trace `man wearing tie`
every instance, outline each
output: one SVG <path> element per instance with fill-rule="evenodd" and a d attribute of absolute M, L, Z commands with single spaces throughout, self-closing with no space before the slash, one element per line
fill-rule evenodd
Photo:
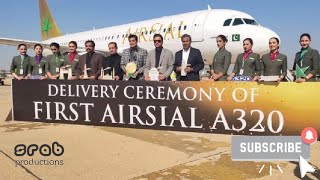
<path fill-rule="evenodd" d="M 88 79 L 93 80 L 97 80 L 101 73 L 101 69 L 104 56 L 95 52 L 95 45 L 94 41 L 90 40 L 89 40 L 85 42 L 86 54 L 82 55 L 79 57 L 79 61 L 77 65 L 76 72 L 76 78 L 79 79 L 85 79 L 84 74 L 85 68 L 84 70 L 85 64 L 87 69 L 89 68 L 91 69 L 87 70 Z"/>
<path fill-rule="evenodd" d="M 148 54 L 144 71 L 145 80 L 150 80 L 149 74 L 149 70 L 152 68 L 158 68 L 159 74 L 158 80 L 160 81 L 164 81 L 165 80 L 169 77 L 173 70 L 174 57 L 172 52 L 170 50 L 163 48 L 163 39 L 162 35 L 158 34 L 153 35 L 154 46 L 155 44 L 155 49 L 148 52 Z"/>
<path fill-rule="evenodd" d="M 203 69 L 204 65 L 203 59 L 201 53 L 199 49 L 193 48 L 191 46 L 191 36 L 187 34 L 184 34 L 181 38 L 183 49 L 177 52 L 175 56 L 174 71 L 176 72 L 178 81 L 200 81 L 199 71 Z"/>

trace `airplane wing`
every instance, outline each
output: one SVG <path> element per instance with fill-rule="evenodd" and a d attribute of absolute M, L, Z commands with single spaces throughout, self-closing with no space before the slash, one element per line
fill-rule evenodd
<path fill-rule="evenodd" d="M 0 37 L 0 45 L 7 45 L 16 47 L 20 44 L 26 44 L 27 48 L 29 49 L 33 49 L 35 44 L 40 44 L 42 45 L 44 49 L 50 49 L 50 44 L 45 43 L 38 41 L 33 41 L 17 39 L 8 38 L 4 38 Z M 68 47 L 66 46 L 61 46 L 60 44 L 60 51 L 63 52 L 68 52 Z M 77 48 L 78 52 L 85 52 L 85 49 L 83 48 Z"/>
<path fill-rule="evenodd" d="M 17 39 L 8 38 L 4 38 L 0 37 L 0 45 L 7 45 L 16 47 L 20 44 L 26 44 L 26 45 L 28 49 L 33 49 L 35 44 L 40 44 L 42 45 L 44 49 L 50 49 L 50 44 L 48 44 L 38 41 L 33 41 Z M 67 53 L 68 51 L 68 47 L 66 46 L 61 46 L 60 44 L 60 51 L 63 53 Z M 97 53 L 100 53 L 107 56 L 109 55 L 109 52 L 104 50 L 96 50 Z M 79 54 L 83 54 L 86 52 L 85 48 L 78 47 L 77 52 L 78 50 Z"/>
<path fill-rule="evenodd" d="M 41 42 L 37 41 L 32 41 L 17 39 L 5 38 L 1 38 L 0 36 L 0 45 L 6 45 L 13 46 L 17 47 L 18 45 L 24 43 L 22 44 L 26 44 L 28 48 L 33 49 L 35 44 L 40 44 L 45 48 L 49 48 L 49 44 L 45 44 Z"/>

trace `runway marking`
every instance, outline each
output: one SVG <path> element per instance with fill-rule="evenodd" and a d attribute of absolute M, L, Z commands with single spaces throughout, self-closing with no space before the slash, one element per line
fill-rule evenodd
<path fill-rule="evenodd" d="M 283 173 L 283 172 L 279 165 L 277 165 L 278 168 L 281 173 Z"/>
<path fill-rule="evenodd" d="M 263 172 L 262 171 L 265 166 L 266 165 L 263 165 L 260 170 L 259 173 Z"/>

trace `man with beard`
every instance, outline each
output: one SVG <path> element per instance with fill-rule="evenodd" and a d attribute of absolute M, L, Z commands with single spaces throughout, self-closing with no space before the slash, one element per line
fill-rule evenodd
<path fill-rule="evenodd" d="M 103 55 L 96 53 L 95 52 L 95 45 L 94 41 L 90 40 L 89 40 L 85 42 L 86 54 L 80 56 L 76 71 L 76 78 L 79 79 L 86 79 L 86 77 L 84 75 L 85 68 L 86 66 L 87 76 L 88 74 L 88 79 L 93 80 L 97 80 L 101 73 L 101 69 L 103 60 Z"/>

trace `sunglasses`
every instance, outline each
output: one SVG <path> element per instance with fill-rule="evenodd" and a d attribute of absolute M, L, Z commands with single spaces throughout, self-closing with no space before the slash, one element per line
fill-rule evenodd
<path fill-rule="evenodd" d="M 154 40 L 154 43 L 161 43 L 163 41 L 159 40 Z"/>

